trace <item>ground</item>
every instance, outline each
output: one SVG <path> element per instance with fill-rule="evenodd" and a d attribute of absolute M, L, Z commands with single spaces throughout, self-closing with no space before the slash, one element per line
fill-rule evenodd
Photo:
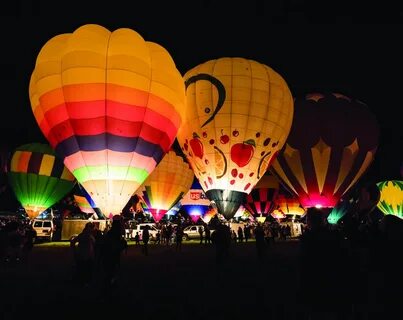
<path fill-rule="evenodd" d="M 305 307 L 300 303 L 298 260 L 299 249 L 298 241 L 279 242 L 269 248 L 263 260 L 257 260 L 255 242 L 231 244 L 230 254 L 226 262 L 217 265 L 215 258 L 215 248 L 210 245 L 201 245 L 196 241 L 190 241 L 183 244 L 181 251 L 176 251 L 174 246 L 150 245 L 148 257 L 143 255 L 140 247 L 132 244 L 122 256 L 121 268 L 117 287 L 105 292 L 97 285 L 86 287 L 80 287 L 72 281 L 74 263 L 68 243 L 39 244 L 34 247 L 28 260 L 14 265 L 2 264 L 0 271 L 2 299 L 1 319 L 22 319 L 28 315 L 37 319 L 80 319 L 89 312 L 92 318 L 102 319 L 106 318 L 161 319 L 165 320 L 176 319 L 254 319 L 258 317 L 264 319 L 305 319 L 302 315 Z M 327 318 L 320 319 L 337 319 L 331 317 Z"/>

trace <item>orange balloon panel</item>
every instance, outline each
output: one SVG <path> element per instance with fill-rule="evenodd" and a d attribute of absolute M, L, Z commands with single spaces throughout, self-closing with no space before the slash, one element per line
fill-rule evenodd
<path fill-rule="evenodd" d="M 263 175 L 278 152 L 285 143 L 291 127 L 293 115 L 293 101 L 291 93 L 286 83 L 282 77 L 268 66 L 249 59 L 225 57 L 200 64 L 186 73 L 184 77 L 186 89 L 186 99 L 187 103 L 185 119 L 179 130 L 177 138 L 181 147 L 204 190 L 227 190 L 248 194 Z"/>
<path fill-rule="evenodd" d="M 162 160 L 153 172 L 138 190 L 136 194 L 143 199 L 154 218 L 159 217 L 159 219 L 181 199 L 183 195 L 189 191 L 194 179 L 194 174 L 186 161 L 182 157 L 177 155 L 174 151 L 169 151 Z"/>

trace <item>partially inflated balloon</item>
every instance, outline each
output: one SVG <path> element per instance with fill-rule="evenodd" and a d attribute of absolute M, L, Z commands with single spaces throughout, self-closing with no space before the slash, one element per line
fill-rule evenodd
<path fill-rule="evenodd" d="M 87 200 L 84 196 L 74 194 L 74 199 L 78 206 L 81 211 L 82 212 L 86 213 L 89 215 L 91 215 L 96 214 L 94 210 Z"/>
<path fill-rule="evenodd" d="M 366 105 L 359 101 L 351 99 L 343 95 L 333 93 L 331 94 L 310 94 L 296 99 L 294 103 L 295 111 L 292 128 L 284 147 L 270 168 L 292 192 L 298 195 L 301 205 L 306 208 L 318 206 L 331 208 L 335 206 L 340 199 L 362 176 L 373 161 L 378 146 L 379 128 L 377 121 Z"/>
<path fill-rule="evenodd" d="M 176 136 L 184 109 L 185 90 L 182 77 L 168 52 L 158 44 L 146 41 L 136 32 L 130 29 L 124 28 L 111 32 L 101 26 L 91 24 L 80 27 L 71 34 L 61 34 L 49 40 L 43 47 L 38 55 L 30 83 L 30 97 L 33 113 L 41 130 L 52 146 L 64 159 L 64 163 L 89 193 L 97 205 L 105 215 L 119 214 L 137 188 L 141 185 L 170 148 Z"/>
<path fill-rule="evenodd" d="M 185 76 L 187 106 L 185 120 L 179 130 L 177 138 L 183 151 L 187 158 L 208 198 L 215 202 L 219 212 L 228 219 L 232 218 L 249 193 L 266 171 L 272 161 L 285 142 L 291 126 L 293 114 L 293 101 L 291 93 L 284 79 L 276 72 L 266 65 L 248 59 L 227 57 L 205 62 L 188 71 Z"/>
<path fill-rule="evenodd" d="M 244 205 L 247 210 L 252 213 L 256 216 L 266 216 L 272 212 L 275 208 L 275 200 L 277 197 L 280 185 L 278 179 L 272 175 L 267 172 L 258 182 L 251 192 L 247 195 L 246 199 L 246 203 Z"/>
<path fill-rule="evenodd" d="M 348 199 L 348 198 L 344 199 L 342 198 L 337 204 L 336 206 L 332 208 L 329 215 L 327 216 L 327 220 L 329 224 L 331 224 L 336 225 L 342 217 L 343 218 L 354 206 L 354 199 L 352 198 Z"/>
<path fill-rule="evenodd" d="M 49 145 L 37 143 L 32 143 L 17 147 L 11 158 L 10 167 L 8 173 L 9 182 L 18 200 L 24 208 L 29 217 L 33 219 L 64 197 L 74 187 L 75 179 L 69 170 L 64 166 L 63 162 Z"/>
<path fill-rule="evenodd" d="M 165 214 L 182 198 L 184 194 L 188 192 L 194 179 L 194 174 L 187 162 L 173 151 L 169 151 L 151 174 L 143 184 L 136 192 L 137 195 L 142 198 L 147 205 L 147 209 L 152 215 L 156 222 L 160 221 Z"/>
<path fill-rule="evenodd" d="M 200 184 L 196 178 L 195 178 L 189 191 L 184 195 L 180 201 L 181 207 L 190 217 L 195 224 L 200 218 L 204 216 L 209 209 L 211 204 L 211 202 L 206 196 Z"/>
<path fill-rule="evenodd" d="M 377 185 L 380 190 L 381 195 L 377 206 L 385 215 L 389 214 L 394 215 L 402 219 L 403 219 L 403 181 L 395 180 L 391 180 L 389 181 L 385 181 L 377 183 Z"/>
<path fill-rule="evenodd" d="M 279 193 L 275 200 L 276 209 L 280 211 L 286 216 L 283 217 L 289 216 L 293 217 L 305 215 L 306 211 L 305 210 L 300 203 L 297 197 L 293 195 L 289 195 L 284 193 Z"/>

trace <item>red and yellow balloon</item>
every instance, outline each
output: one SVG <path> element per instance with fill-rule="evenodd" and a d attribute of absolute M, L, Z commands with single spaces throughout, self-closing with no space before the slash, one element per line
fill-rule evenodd
<path fill-rule="evenodd" d="M 184 75 L 187 105 L 185 118 L 179 130 L 177 138 L 180 145 L 208 198 L 215 202 L 219 212 L 228 219 L 232 218 L 240 206 L 269 166 L 285 142 L 290 130 L 293 116 L 293 99 L 286 82 L 279 74 L 269 67 L 256 61 L 243 58 L 224 57 L 203 63 L 190 70 Z"/>
<path fill-rule="evenodd" d="M 194 179 L 194 174 L 192 170 L 184 159 L 173 151 L 169 151 L 151 174 L 137 191 L 136 193 L 145 203 L 147 207 L 156 222 L 159 222 L 166 213 L 189 191 Z"/>
<path fill-rule="evenodd" d="M 36 120 L 41 130 L 52 146 L 64 159 L 65 164 L 91 196 L 96 204 L 106 216 L 119 214 L 137 188 L 141 185 L 171 147 L 181 123 L 181 115 L 184 111 L 185 91 L 182 77 L 170 55 L 165 49 L 156 43 L 145 41 L 139 33 L 127 28 L 118 29 L 112 32 L 99 25 L 89 24 L 76 29 L 73 33 L 57 35 L 48 41 L 42 48 L 37 56 L 35 68 L 31 76 L 29 91 L 32 109 Z"/>

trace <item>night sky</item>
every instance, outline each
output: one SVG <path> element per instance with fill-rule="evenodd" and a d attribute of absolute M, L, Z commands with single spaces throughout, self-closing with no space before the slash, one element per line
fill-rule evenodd
<path fill-rule="evenodd" d="M 366 174 L 372 180 L 401 179 L 400 172 L 403 142 L 401 124 L 401 76 L 403 72 L 403 49 L 401 43 L 403 28 L 399 5 L 383 1 L 385 9 L 368 5 L 360 8 L 360 2 L 354 7 L 349 7 L 346 0 L 326 8 L 317 1 L 270 1 L 270 5 L 264 1 L 218 1 L 173 1 L 112 1 L 107 4 L 102 1 L 33 1 L 2 1 L 0 5 L 0 21 L 2 32 L 0 86 L 3 112 L 0 121 L 1 144 L 11 148 L 25 143 L 38 142 L 47 142 L 39 129 L 31 111 L 28 94 L 29 80 L 38 52 L 48 39 L 61 33 L 70 33 L 83 24 L 92 23 L 100 24 L 112 31 L 121 27 L 128 27 L 140 33 L 146 40 L 158 43 L 168 50 L 182 74 L 194 66 L 211 59 L 228 56 L 249 58 L 268 65 L 284 77 L 294 95 L 320 91 L 338 92 L 365 102 L 378 119 L 381 129 L 380 145 L 374 162 Z"/>

